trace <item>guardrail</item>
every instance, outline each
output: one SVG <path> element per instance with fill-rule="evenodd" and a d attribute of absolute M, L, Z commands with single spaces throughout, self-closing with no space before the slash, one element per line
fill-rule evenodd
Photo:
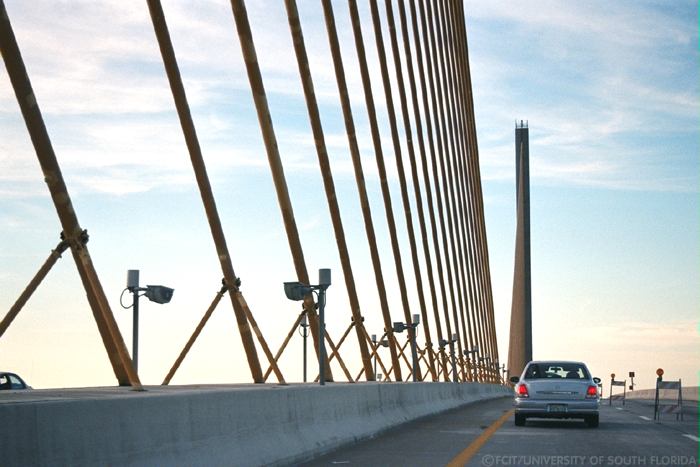
<path fill-rule="evenodd" d="M 627 392 L 627 399 L 636 399 L 655 400 L 656 389 L 651 389 L 644 389 Z M 681 391 L 683 401 L 687 402 L 691 401 L 697 403 L 699 399 L 699 395 L 700 387 L 696 386 L 697 387 L 683 387 Z M 660 399 L 671 399 L 676 395 L 677 391 L 675 390 L 660 389 Z"/>
<path fill-rule="evenodd" d="M 136 392 L 123 388 L 47 391 L 13 391 L 12 397 L 0 402 L 0 419 L 13 422 L 0 424 L 0 449 L 3 465 L 185 465 L 194 466 L 225 465 L 272 465 L 298 463 L 346 444 L 375 435 L 398 424 L 482 400 L 511 395 L 511 389 L 503 385 L 471 383 L 368 383 L 346 384 L 337 383 L 323 387 L 313 385 L 257 386 L 148 387 L 146 392 Z"/>

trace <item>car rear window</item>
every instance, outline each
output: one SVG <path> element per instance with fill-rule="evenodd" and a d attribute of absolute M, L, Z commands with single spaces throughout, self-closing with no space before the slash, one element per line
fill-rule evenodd
<path fill-rule="evenodd" d="M 559 362 L 550 362 L 546 363 L 533 363 L 529 365 L 525 373 L 524 379 L 590 379 L 589 375 L 586 369 L 582 364 Z"/>

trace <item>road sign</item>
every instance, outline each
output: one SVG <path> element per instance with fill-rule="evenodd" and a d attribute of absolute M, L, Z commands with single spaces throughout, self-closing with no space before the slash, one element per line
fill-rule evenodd
<path fill-rule="evenodd" d="M 617 381 L 612 378 L 610 384 L 610 388 L 609 405 L 613 405 L 612 404 L 613 399 L 622 400 L 622 405 L 625 405 L 626 397 L 626 380 Z M 612 392 L 615 386 L 623 386 L 623 394 L 618 394 L 613 396 Z M 615 374 L 611 375 L 612 376 Z"/>
<path fill-rule="evenodd" d="M 680 378 L 678 381 L 661 381 L 657 380 L 656 386 L 655 405 L 654 420 L 660 420 L 660 413 L 675 413 L 677 422 L 679 420 L 683 421 L 682 386 Z M 678 391 L 674 401 L 667 399 L 660 398 L 660 390 L 665 390 Z"/>

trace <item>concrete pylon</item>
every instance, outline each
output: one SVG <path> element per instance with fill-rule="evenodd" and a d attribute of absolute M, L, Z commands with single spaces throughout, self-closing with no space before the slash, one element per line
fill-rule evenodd
<path fill-rule="evenodd" d="M 508 376 L 519 376 L 527 363 L 532 360 L 532 327 L 530 253 L 529 153 L 529 139 L 527 123 L 521 121 L 519 126 L 516 122 L 516 172 L 517 202 L 517 222 L 513 287 L 509 343 L 508 358 Z"/>

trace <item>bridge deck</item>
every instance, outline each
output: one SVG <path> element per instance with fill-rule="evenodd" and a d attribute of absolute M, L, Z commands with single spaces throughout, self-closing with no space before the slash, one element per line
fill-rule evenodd
<path fill-rule="evenodd" d="M 378 433 L 405 422 L 473 402 L 500 396 L 511 391 L 504 386 L 470 383 L 334 383 L 322 387 L 315 385 L 223 385 L 219 386 L 147 387 L 145 391 L 135 391 L 128 387 L 112 388 L 21 391 L 4 391 L 0 398 L 0 419 L 13 422 L 0 424 L 0 450 L 3 454 L 3 465 L 266 465 L 298 461 Z"/>
<path fill-rule="evenodd" d="M 371 466 L 424 466 L 449 465 L 465 453 L 472 455 L 465 462 L 469 466 L 572 465 L 586 466 L 651 465 L 697 466 L 698 428 L 697 402 L 687 409 L 685 422 L 676 422 L 674 417 L 667 416 L 659 423 L 653 422 L 653 401 L 627 401 L 624 408 L 620 405 L 607 406 L 607 401 L 601 405 L 601 422 L 597 429 L 588 428 L 581 420 L 529 420 L 524 427 L 515 427 L 512 415 L 490 436 L 485 436 L 490 426 L 512 408 L 512 398 L 506 397 L 460 408 L 442 414 L 406 424 L 370 440 L 357 443 L 315 459 L 305 465 L 310 467 L 340 464 Z"/>

